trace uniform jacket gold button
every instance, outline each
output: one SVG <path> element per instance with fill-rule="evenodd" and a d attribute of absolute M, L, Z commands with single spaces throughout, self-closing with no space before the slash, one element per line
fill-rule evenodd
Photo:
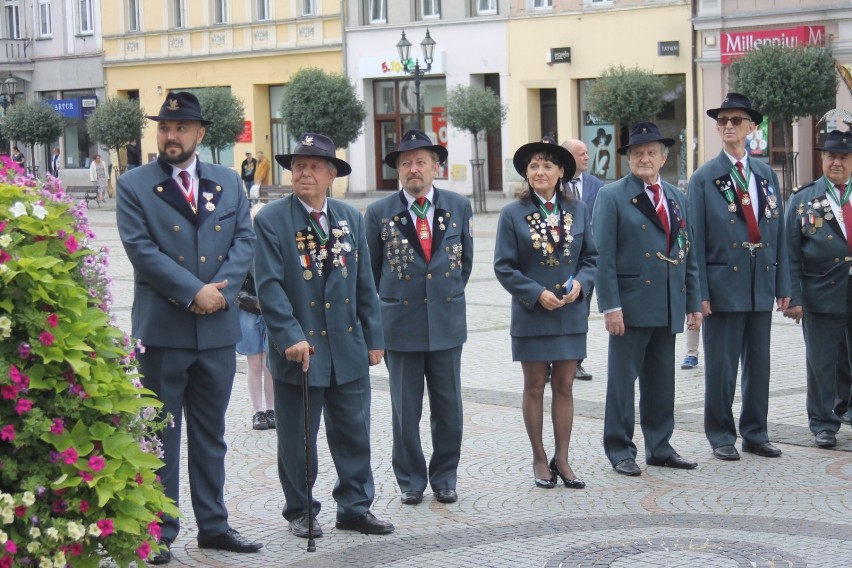
<path fill-rule="evenodd" d="M 309 303 L 309 307 L 314 307 L 316 306 L 316 302 L 314 301 L 312 301 Z"/>
<path fill-rule="evenodd" d="M 411 276 L 407 274 L 405 276 L 405 280 L 407 280 L 407 281 L 411 279 Z"/>
<path fill-rule="evenodd" d="M 180 226 L 176 225 L 174 226 L 173 227 L 173 231 L 178 232 L 180 231 Z"/>
<path fill-rule="evenodd" d="M 221 227 L 220 225 L 216 225 L 215 227 L 215 231 L 219 232 L 221 231 Z"/>
<path fill-rule="evenodd" d="M 427 280 L 428 279 L 432 279 L 432 274 L 430 273 L 426 275 Z"/>
<path fill-rule="evenodd" d="M 834 262 L 837 263 L 841 260 L 840 259 L 836 257 L 835 259 L 834 257 Z"/>
<path fill-rule="evenodd" d="M 331 307 L 331 303 L 326 303 L 325 306 L 326 309 L 330 309 Z"/>
<path fill-rule="evenodd" d="M 645 258 L 650 258 L 650 256 L 651 256 L 649 252 L 646 252 L 645 254 Z"/>
<path fill-rule="evenodd" d="M 205 256 L 201 256 L 200 259 L 201 262 L 204 263 L 206 262 L 206 258 Z"/>
<path fill-rule="evenodd" d="M 732 248 L 736 248 L 738 247 L 738 243 L 734 242 L 733 244 L 732 242 Z"/>
<path fill-rule="evenodd" d="M 223 261 L 223 256 L 219 255 L 217 258 L 218 261 L 221 262 Z"/>
<path fill-rule="evenodd" d="M 311 329 L 308 333 L 309 336 L 314 336 L 314 331 L 312 330 Z"/>
<path fill-rule="evenodd" d="M 736 266 L 734 266 L 733 269 L 734 272 L 737 272 L 738 271 L 738 267 Z"/>
<path fill-rule="evenodd" d="M 447 303 L 449 303 L 453 300 L 452 299 L 451 297 L 447 297 L 446 300 Z"/>
<path fill-rule="evenodd" d="M 353 327 L 351 326 L 350 325 L 347 329 L 347 330 L 350 334 L 353 330 Z"/>
<path fill-rule="evenodd" d="M 651 281 L 650 280 L 646 280 L 645 283 L 646 286 L 650 286 L 651 285 Z"/>
<path fill-rule="evenodd" d="M 729 222 L 731 225 L 735 224 L 735 220 L 734 219 L 730 219 Z"/>
<path fill-rule="evenodd" d="M 646 230 L 647 226 L 646 224 L 642 224 L 641 227 L 642 230 Z"/>
<path fill-rule="evenodd" d="M 446 272 L 445 275 L 445 277 L 449 278 L 451 274 L 449 273 L 451 272 Z"/>
<path fill-rule="evenodd" d="M 165 190 L 164 189 L 162 186 L 157 186 L 156 189 L 157 192 L 161 192 Z"/>
<path fill-rule="evenodd" d="M 409 304 L 408 300 L 403 300 L 403 305 L 407 305 Z"/>
<path fill-rule="evenodd" d="M 216 187 L 216 191 L 219 192 L 223 191 L 222 190 L 222 187 L 218 185 Z"/>
<path fill-rule="evenodd" d="M 326 336 L 327 334 L 328 333 L 324 330 L 321 331 L 321 336 Z"/>
<path fill-rule="evenodd" d="M 185 261 L 185 257 L 183 256 L 179 256 L 178 259 L 180 262 L 184 262 Z"/>

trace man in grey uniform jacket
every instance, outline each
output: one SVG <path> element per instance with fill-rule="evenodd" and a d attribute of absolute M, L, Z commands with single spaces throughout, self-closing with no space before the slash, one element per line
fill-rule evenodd
<path fill-rule="evenodd" d="M 293 173 L 293 193 L 264 207 L 255 217 L 258 246 L 254 272 L 259 300 L 268 331 L 269 365 L 273 375 L 278 444 L 278 471 L 286 502 L 283 513 L 293 535 L 308 539 L 312 522 L 314 537 L 323 536 L 316 518 L 320 511 L 320 502 L 314 498 L 310 516 L 306 482 L 305 443 L 309 442 L 312 468 L 309 481 L 313 486 L 317 473 L 316 439 L 322 413 L 329 448 L 339 478 L 332 494 L 337 503 L 336 528 L 370 534 L 387 534 L 395 530 L 392 524 L 378 520 L 369 510 L 374 498 L 375 488 L 370 462 L 370 388 L 369 366 L 381 362 L 384 347 L 379 308 L 370 267 L 363 217 L 352 205 L 325 197 L 335 177 L 349 175 L 351 166 L 335 156 L 335 144 L 323 134 L 303 133 L 293 153 L 275 156 L 278 162 Z M 310 438 L 305 441 L 302 374 L 307 373 Z"/>
<path fill-rule="evenodd" d="M 790 294 L 787 249 L 784 233 L 782 204 L 776 174 L 767 164 L 748 158 L 745 139 L 763 119 L 762 114 L 752 108 L 748 97 L 730 92 L 719 108 L 707 110 L 707 115 L 716 121 L 716 127 L 724 146 L 720 154 L 700 167 L 690 179 L 687 195 L 689 220 L 695 234 L 694 249 L 698 265 L 705 327 L 703 336 L 705 359 L 705 433 L 716 459 L 736 461 L 740 457 L 735 447 L 737 429 L 732 412 L 738 368 L 742 364 L 741 392 L 743 397 L 738 427 L 743 451 L 766 457 L 779 457 L 782 451 L 770 443 L 767 426 L 770 360 L 770 333 L 773 307 L 786 310 Z"/>
<path fill-rule="evenodd" d="M 628 145 L 619 148 L 619 153 L 627 155 L 631 173 L 599 190 L 593 218 L 594 239 L 599 253 L 596 285 L 599 308 L 605 315 L 605 326 L 610 335 L 604 433 L 604 451 L 618 474 L 636 476 L 642 473 L 635 461 L 636 447 L 632 440 L 634 429 L 634 383 L 639 378 L 641 426 L 644 435 L 646 464 L 684 469 L 694 469 L 697 464 L 681 457 L 669 443 L 674 427 L 674 351 L 676 334 L 682 332 L 685 318 L 690 329 L 700 328 L 701 319 L 696 263 L 690 249 L 691 234 L 685 220 L 685 198 L 675 187 L 661 180 L 659 173 L 675 140 L 663 137 L 654 123 L 640 122 L 631 131 Z"/>
<path fill-rule="evenodd" d="M 386 346 L 393 414 L 393 466 L 404 504 L 415 505 L 421 502 L 428 482 L 438 502 L 451 503 L 457 500 L 456 485 L 461 446 L 463 421 L 460 374 L 462 347 L 467 338 L 465 286 L 471 274 L 473 257 L 472 210 L 468 199 L 452 192 L 435 188 L 432 182 L 448 153 L 444 147 L 433 144 L 426 134 L 416 129 L 404 133 L 400 146 L 385 157 L 385 163 L 398 171 L 402 190 L 371 205 L 367 210 L 367 236 L 375 282 L 379 294 Z M 419 432 L 424 390 L 424 377 L 429 396 L 433 452 L 427 469 Z"/>
<path fill-rule="evenodd" d="M 147 117 L 157 122 L 158 160 L 123 174 L 118 181 L 117 222 L 122 242 L 134 269 L 133 333 L 146 348 L 139 356 L 144 385 L 155 392 L 174 419 L 174 426 L 166 429 L 162 436 L 165 464 L 160 474 L 168 497 L 178 502 L 182 416 L 186 418 L 189 475 L 192 504 L 198 526 L 198 546 L 238 552 L 256 552 L 262 545 L 246 540 L 229 527 L 223 494 L 225 475 L 225 417 L 236 367 L 235 346 L 240 337 L 238 311 L 231 306 L 250 266 L 255 243 L 248 207 L 239 177 L 231 169 L 198 161 L 195 150 L 206 132 L 198 101 L 191 93 L 173 92 L 167 96 L 158 116 Z M 159 549 L 149 561 L 157 565 L 171 561 L 170 546 L 179 533 L 179 519 L 165 517 Z"/>

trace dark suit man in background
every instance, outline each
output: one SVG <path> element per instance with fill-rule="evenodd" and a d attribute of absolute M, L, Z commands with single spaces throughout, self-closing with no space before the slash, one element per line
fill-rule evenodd
<path fill-rule="evenodd" d="M 257 161 L 252 156 L 252 152 L 245 152 L 246 157 L 241 164 L 241 178 L 243 181 L 247 195 L 254 182 L 254 177 Z"/>
<path fill-rule="evenodd" d="M 852 340 L 852 288 L 849 284 L 852 250 L 852 134 L 835 130 L 829 133 L 821 152 L 823 177 L 796 190 L 789 202 L 786 224 L 792 292 L 789 307 L 783 314 L 798 321 L 803 319 L 807 361 L 807 410 L 810 427 L 818 447 L 829 448 L 836 446 L 836 435 L 842 425 L 839 416 L 834 412 L 840 352 L 849 353 L 848 342 Z M 844 338 L 847 350 L 837 349 L 838 338 Z"/>
<path fill-rule="evenodd" d="M 141 151 L 136 140 L 132 140 L 126 147 L 126 152 L 127 164 L 126 169 L 129 171 L 140 166 L 141 164 Z"/>
<path fill-rule="evenodd" d="M 385 164 L 398 170 L 402 190 L 371 205 L 366 211 L 367 235 L 376 287 L 379 294 L 386 346 L 393 414 L 393 466 L 404 504 L 415 505 L 421 502 L 428 482 L 440 503 L 451 503 L 457 500 L 456 484 L 462 437 L 463 417 L 460 376 L 462 348 L 467 338 L 465 288 L 471 273 L 473 256 L 472 215 L 470 200 L 452 192 L 435 188 L 432 184 L 440 166 L 447 158 L 447 149 L 434 145 L 426 134 L 416 129 L 404 133 L 400 146 L 385 157 Z M 433 450 L 428 471 L 420 439 L 420 422 L 423 404 L 424 378 L 428 389 Z"/>
<path fill-rule="evenodd" d="M 54 177 L 59 177 L 59 172 L 61 168 L 61 155 L 59 147 L 55 148 L 51 157 L 50 169 L 49 173 Z"/>
<path fill-rule="evenodd" d="M 328 445 L 339 478 L 332 495 L 337 503 L 336 528 L 370 534 L 391 534 L 394 525 L 377 519 L 369 510 L 376 492 L 370 462 L 370 366 L 381 362 L 384 346 L 380 312 L 373 279 L 363 217 L 355 208 L 341 201 L 325 197 L 335 177 L 350 175 L 350 165 L 335 156 L 335 144 L 323 134 L 303 133 L 292 154 L 275 156 L 279 164 L 292 172 L 293 193 L 264 207 L 254 218 L 258 244 L 254 275 L 269 339 L 269 364 L 274 382 L 278 445 L 278 472 L 287 503 L 282 513 L 295 537 L 308 538 L 311 525 L 315 537 L 322 536 L 322 529 L 316 519 L 322 505 L 314 498 L 311 517 L 308 508 L 302 380 L 308 381 L 311 463 L 310 482 L 313 486 L 317 473 L 316 435 L 323 415 Z"/>
<path fill-rule="evenodd" d="M 586 204 L 588 215 L 591 219 L 594 212 L 594 206 L 599 190 L 604 184 L 601 180 L 589 172 L 589 164 L 590 158 L 586 144 L 578 139 L 569 139 L 560 144 L 573 155 L 576 165 L 576 171 L 572 178 L 563 182 L 564 188 Z M 584 360 L 580 359 L 577 364 L 575 379 L 582 380 L 592 380 L 593 375 L 585 370 L 582 365 Z M 584 299 L 591 311 L 591 302 L 594 285 Z"/>
<path fill-rule="evenodd" d="M 702 319 L 695 259 L 690 252 L 690 232 L 685 219 L 685 198 L 677 188 L 661 180 L 659 173 L 675 140 L 663 137 L 654 123 L 640 122 L 632 128 L 627 145 L 619 148 L 619 153 L 627 155 L 631 172 L 623 178 L 602 188 L 598 194 L 593 221 L 594 238 L 599 254 L 596 284 L 599 307 L 605 315 L 605 327 L 610 334 L 604 432 L 604 451 L 618 474 L 638 477 L 642 472 L 635 461 L 636 447 L 632 440 L 634 431 L 634 383 L 639 378 L 641 423 L 645 444 L 646 464 L 692 470 L 697 464 L 681 457 L 669 443 L 674 427 L 674 364 L 675 334 L 682 332 L 685 318 L 690 329 L 700 328 Z"/>
<path fill-rule="evenodd" d="M 230 308 L 250 266 L 255 243 L 246 199 L 238 177 L 231 169 L 198 161 L 195 150 L 204 137 L 206 124 L 196 97 L 187 92 L 173 92 L 168 95 L 157 116 L 147 117 L 157 122 L 158 160 L 120 176 L 118 185 L 117 222 L 124 247 L 134 268 L 133 334 L 146 348 L 139 356 L 144 385 L 164 401 L 163 412 L 173 414 L 175 424 L 163 432 L 164 466 L 160 473 L 167 496 L 178 502 L 182 416 L 186 418 L 189 475 L 192 503 L 198 527 L 198 547 L 240 552 L 255 552 L 263 546 L 247 540 L 229 526 L 223 493 L 225 477 L 225 417 L 236 369 L 235 346 L 240 337 L 238 311 Z M 160 549 L 149 562 L 163 564 L 171 561 L 170 546 L 179 533 L 179 520 L 167 516 L 163 521 Z"/>
<path fill-rule="evenodd" d="M 770 335 L 773 306 L 786 310 L 790 298 L 787 247 L 783 234 L 783 214 L 776 173 L 766 164 L 747 156 L 746 138 L 763 119 L 763 114 L 752 108 L 748 97 L 729 92 L 720 108 L 706 110 L 707 115 L 714 120 L 724 147 L 720 154 L 703 165 L 691 177 L 687 193 L 689 219 L 694 232 L 694 251 L 698 263 L 705 328 L 703 336 L 705 360 L 705 433 L 717 460 L 738 460 L 740 456 L 735 447 L 737 429 L 732 412 L 738 368 L 742 363 L 742 403 L 739 425 L 743 451 L 766 457 L 779 457 L 782 452 L 770 443 L 767 426 L 770 361 Z"/>

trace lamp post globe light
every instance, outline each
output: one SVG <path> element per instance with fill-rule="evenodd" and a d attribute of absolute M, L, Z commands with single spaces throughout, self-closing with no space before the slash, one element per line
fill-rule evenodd
<path fill-rule="evenodd" d="M 0 107 L 2 107 L 4 115 L 9 106 L 13 105 L 15 96 L 16 95 L 17 85 L 16 79 L 12 76 L 10 71 L 8 78 L 1 82 L 0 83 Z"/>
<path fill-rule="evenodd" d="M 404 29 L 402 32 L 401 39 L 396 45 L 399 55 L 400 61 L 404 70 L 414 78 L 414 90 L 416 105 L 417 128 L 422 130 L 423 113 L 420 94 L 420 81 L 422 77 L 430 72 L 433 59 L 434 50 L 436 43 L 431 37 L 427 27 L 425 38 L 420 43 L 422 51 L 425 67 L 421 67 L 419 59 L 415 59 L 412 66 L 410 55 L 412 44 L 406 37 Z"/>

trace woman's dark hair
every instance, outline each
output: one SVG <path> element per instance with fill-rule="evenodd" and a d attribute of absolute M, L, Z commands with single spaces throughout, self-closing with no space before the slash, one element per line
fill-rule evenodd
<path fill-rule="evenodd" d="M 557 154 L 548 152 L 537 152 L 531 152 L 524 158 L 525 170 L 534 157 L 543 160 L 548 161 L 559 167 L 564 169 L 564 165 Z M 527 177 L 524 174 L 523 185 L 523 189 L 517 198 L 522 202 L 526 203 L 530 201 L 532 191 Z M 566 191 L 564 187 L 562 177 L 557 180 L 556 190 L 560 195 L 560 199 L 567 201 L 576 199 L 573 194 Z"/>

